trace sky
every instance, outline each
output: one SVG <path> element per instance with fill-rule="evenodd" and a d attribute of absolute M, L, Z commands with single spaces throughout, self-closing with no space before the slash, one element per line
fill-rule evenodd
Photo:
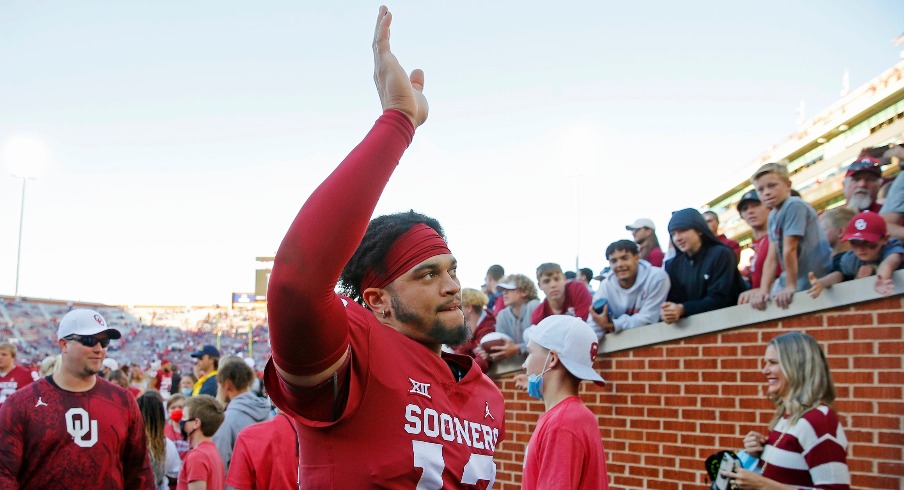
<path fill-rule="evenodd" d="M 13 0 L 0 2 L 0 186 L 0 295 L 15 292 L 22 180 L 9 174 L 23 165 L 39 177 L 26 183 L 18 291 L 23 296 L 128 305 L 227 305 L 232 293 L 254 290 L 255 257 L 273 254 L 304 199 L 361 139 L 381 112 L 372 78 L 372 41 L 377 2 L 226 1 L 40 2 Z M 902 48 L 890 43 L 904 32 L 904 11 L 897 0 L 856 2 L 772 1 L 745 3 L 714 1 L 429 2 L 408 0 L 393 3 L 392 49 L 406 69 L 423 68 L 430 113 L 382 196 L 376 214 L 414 209 L 437 218 L 445 228 L 463 286 L 479 288 L 490 264 L 532 277 L 542 262 L 603 269 L 607 244 L 630 236 L 623 226 L 641 217 L 654 219 L 660 243 L 667 243 L 666 225 L 672 210 L 701 206 L 735 183 L 730 177 L 795 130 L 801 100 L 810 118 L 838 99 L 846 69 L 853 90 L 899 62 Z M 38 152 L 12 151 L 25 141 Z"/>

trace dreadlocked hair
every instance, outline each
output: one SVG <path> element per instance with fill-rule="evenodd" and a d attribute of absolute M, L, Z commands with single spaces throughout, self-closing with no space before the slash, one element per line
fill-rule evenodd
<path fill-rule="evenodd" d="M 385 273 L 385 258 L 391 246 L 398 238 L 412 227 L 422 223 L 432 228 L 445 240 L 445 235 L 441 226 L 437 220 L 409 209 L 410 211 L 380 216 L 371 220 L 358 247 L 342 271 L 338 287 L 340 293 L 365 306 L 360 288 L 362 282 L 367 271 L 374 270 L 380 273 Z"/>

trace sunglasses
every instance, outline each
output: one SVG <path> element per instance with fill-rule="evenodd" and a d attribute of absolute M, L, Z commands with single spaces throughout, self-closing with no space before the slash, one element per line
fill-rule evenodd
<path fill-rule="evenodd" d="M 865 159 L 857 161 L 850 165 L 849 171 L 858 171 L 874 169 L 881 171 L 881 166 L 873 160 Z"/>
<path fill-rule="evenodd" d="M 78 342 L 87 347 L 95 347 L 99 342 L 102 348 L 106 348 L 109 346 L 111 339 L 107 338 L 99 338 L 92 336 L 71 335 L 67 337 L 66 336 L 66 340 L 72 340 Z"/>

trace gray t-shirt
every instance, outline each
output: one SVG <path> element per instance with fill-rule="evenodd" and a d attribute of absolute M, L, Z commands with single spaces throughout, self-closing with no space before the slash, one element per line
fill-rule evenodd
<path fill-rule="evenodd" d="M 818 221 L 814 208 L 798 197 L 790 196 L 778 210 L 774 209 L 770 212 L 768 219 L 769 239 L 772 245 L 776 246 L 777 256 L 783 271 L 773 286 L 772 293 L 782 289 L 788 284 L 786 276 L 786 268 L 783 256 L 784 249 L 783 238 L 787 236 L 796 236 L 800 237 L 797 253 L 798 263 L 798 277 L 789 279 L 796 282 L 796 289 L 800 291 L 810 289 L 808 273 L 812 272 L 818 277 L 822 277 L 831 271 L 831 248 Z"/>
<path fill-rule="evenodd" d="M 883 205 L 879 213 L 904 213 L 904 178 L 900 178 L 901 173 L 898 178 L 896 178 L 889 189 L 889 192 Z"/>
<path fill-rule="evenodd" d="M 526 344 L 524 333 L 531 325 L 531 316 L 533 311 L 541 302 L 537 299 L 533 299 L 522 306 L 519 318 L 516 318 L 512 311 L 511 307 L 507 307 L 500 311 L 496 318 L 496 324 L 495 331 L 508 335 L 520 348 L 523 354 L 525 352 Z"/>

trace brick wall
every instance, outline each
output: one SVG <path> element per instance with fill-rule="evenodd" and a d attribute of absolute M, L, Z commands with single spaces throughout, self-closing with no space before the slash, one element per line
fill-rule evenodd
<path fill-rule="evenodd" d="M 609 383 L 604 389 L 582 382 L 582 399 L 597 416 L 606 452 L 611 489 L 708 489 L 708 479 L 703 468 L 704 459 L 717 450 L 741 448 L 743 436 L 752 429 L 765 433 L 775 409 L 763 395 L 765 383 L 761 370 L 765 344 L 776 335 L 795 329 L 811 334 L 819 341 L 828 356 L 838 396 L 835 407 L 842 419 L 849 441 L 848 460 L 854 489 L 904 489 L 904 368 L 904 313 L 902 295 L 808 313 L 605 354 L 595 364 Z M 495 378 L 507 401 L 506 439 L 496 450 L 498 471 L 496 489 L 519 489 L 524 450 L 544 406 L 514 387 L 513 372 Z"/>

